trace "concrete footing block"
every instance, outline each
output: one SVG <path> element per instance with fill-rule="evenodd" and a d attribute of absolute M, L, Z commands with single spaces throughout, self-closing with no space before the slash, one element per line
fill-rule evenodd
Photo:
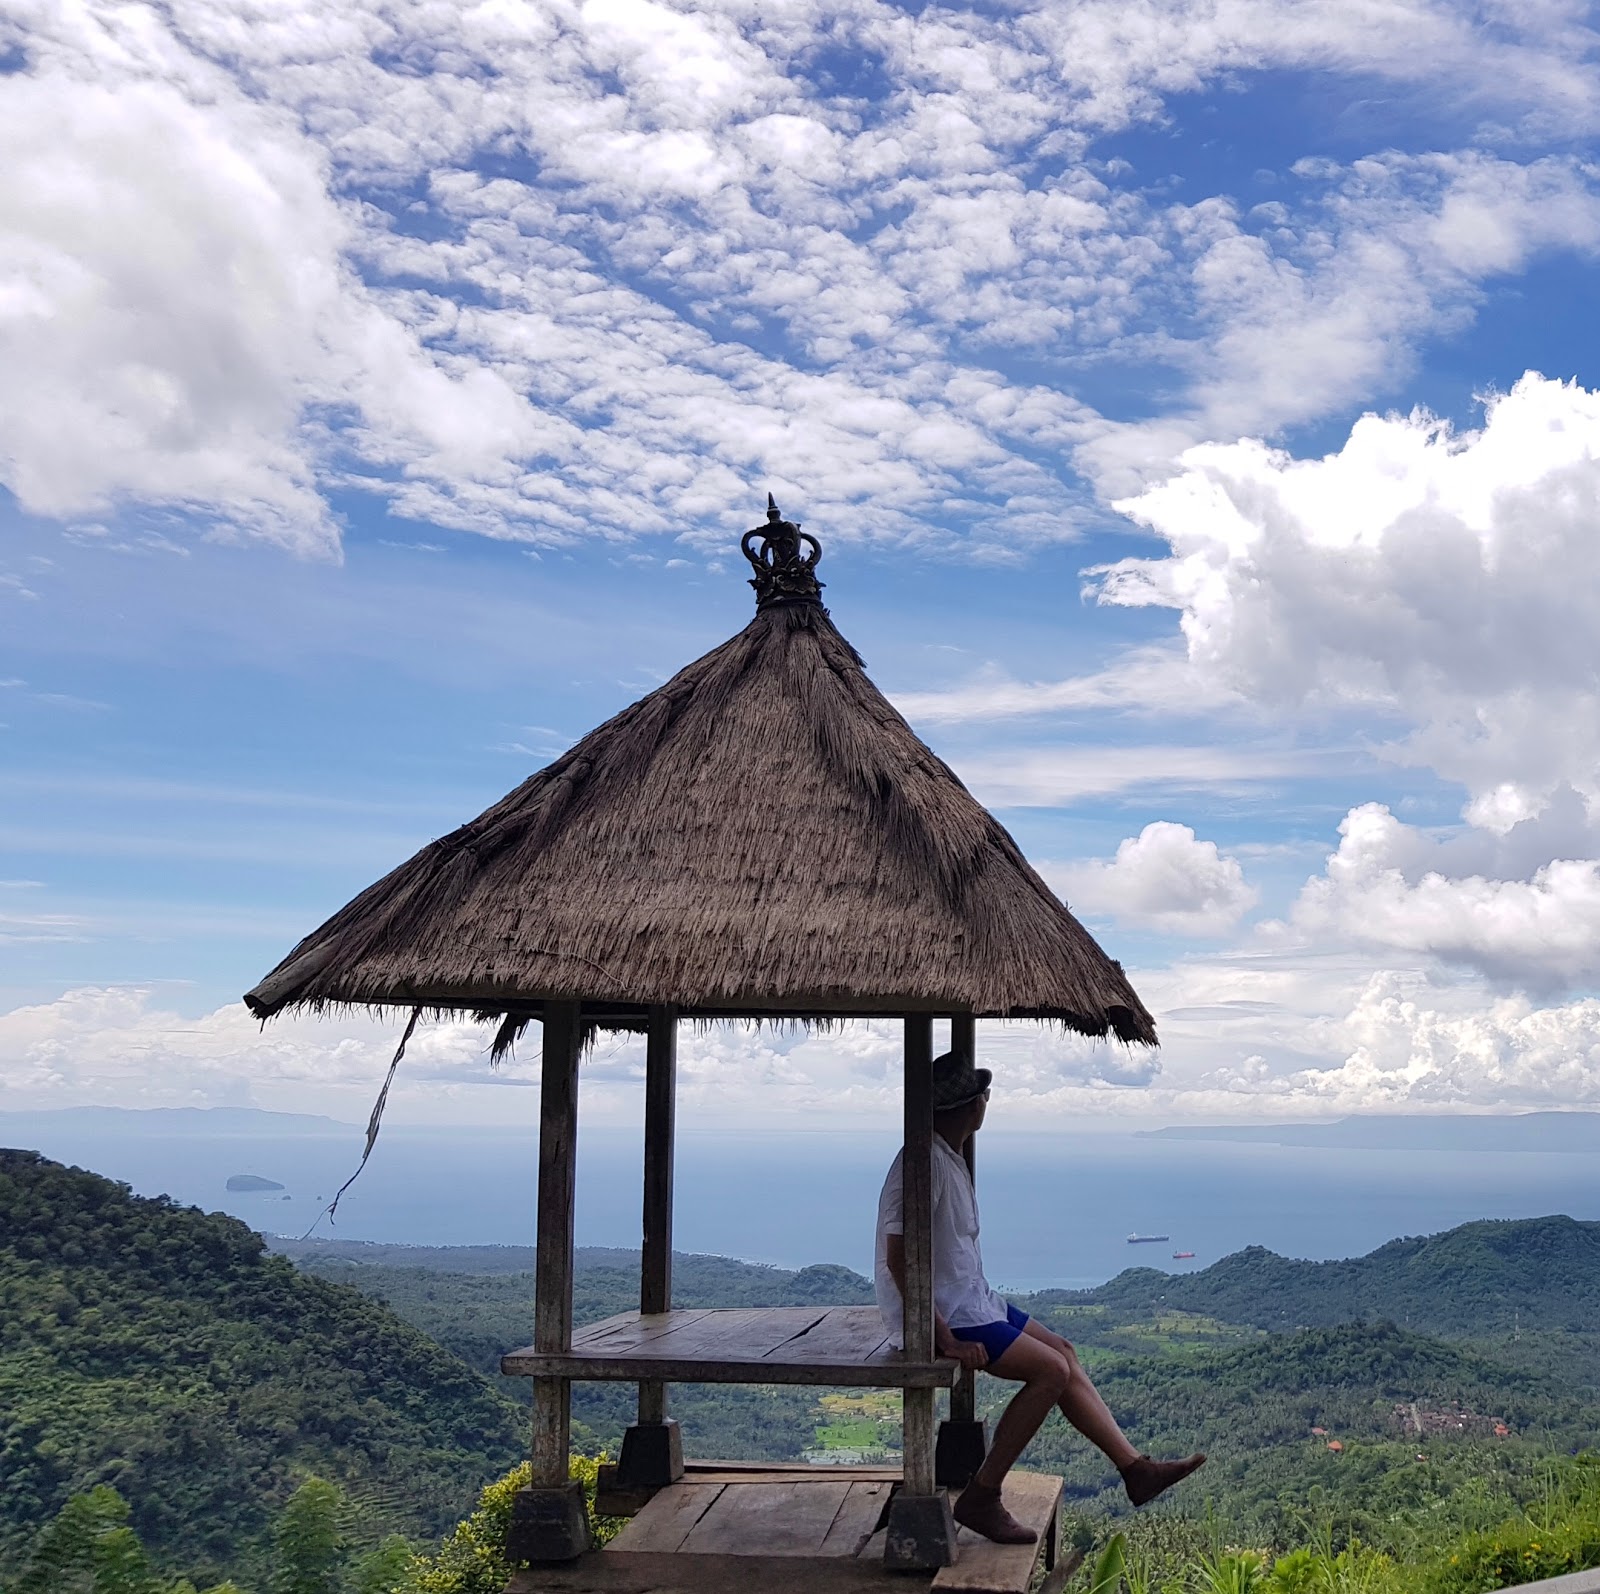
<path fill-rule="evenodd" d="M 684 1470 L 681 1430 L 677 1421 L 669 1417 L 659 1422 L 633 1424 L 626 1429 L 618 1462 L 617 1483 L 624 1489 L 662 1488 L 681 1480 Z"/>
<path fill-rule="evenodd" d="M 575 1559 L 591 1548 L 589 1525 L 582 1484 L 574 1481 L 564 1485 L 523 1487 L 515 1494 L 507 1541 L 507 1557 L 513 1564 L 561 1562 Z"/>
<path fill-rule="evenodd" d="M 937 1433 L 935 1453 L 935 1481 L 939 1486 L 954 1489 L 964 1488 L 981 1465 L 988 1448 L 988 1424 L 982 1420 L 946 1419 L 940 1423 Z"/>
<path fill-rule="evenodd" d="M 957 1558 L 956 1530 L 947 1489 L 939 1488 L 932 1495 L 912 1496 L 902 1490 L 897 1492 L 890 1504 L 886 1527 L 884 1566 L 894 1570 L 934 1570 L 954 1564 Z"/>

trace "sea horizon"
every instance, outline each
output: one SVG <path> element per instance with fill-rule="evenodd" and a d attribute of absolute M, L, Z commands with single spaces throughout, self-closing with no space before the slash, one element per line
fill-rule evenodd
<path fill-rule="evenodd" d="M 1068 1135 L 996 1130 L 979 1138 L 978 1181 L 987 1271 L 1002 1289 L 1088 1288 L 1134 1265 L 1188 1272 L 1252 1244 L 1311 1261 L 1361 1255 L 1400 1235 L 1435 1233 L 1475 1219 L 1563 1215 L 1600 1220 L 1600 1161 L 1589 1152 L 1381 1149 L 1155 1137 L 1141 1133 Z M 128 1183 L 136 1193 L 227 1212 L 266 1234 L 424 1245 L 531 1245 L 534 1233 L 536 1140 L 532 1130 L 385 1128 L 366 1168 L 344 1196 L 333 1224 L 319 1215 L 360 1161 L 362 1132 L 337 1125 L 328 1133 L 116 1134 L 94 1126 L 0 1113 L 0 1141 L 20 1116 L 34 1119 L 33 1150 Z M 836 1262 L 870 1274 L 875 1199 L 897 1141 L 889 1130 L 737 1132 L 688 1128 L 677 1136 L 675 1248 L 786 1267 Z M 630 1248 L 639 1245 L 642 1156 L 638 1132 L 591 1127 L 579 1139 L 577 1244 Z M 282 1190 L 228 1191 L 227 1179 L 243 1173 L 276 1182 Z M 1155 1243 L 1129 1244 L 1129 1234 L 1165 1236 Z"/>

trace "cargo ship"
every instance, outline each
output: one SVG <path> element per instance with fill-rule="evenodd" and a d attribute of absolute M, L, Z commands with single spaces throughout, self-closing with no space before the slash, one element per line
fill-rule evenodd
<path fill-rule="evenodd" d="M 1170 1235 L 1142 1235 L 1135 1232 L 1127 1235 L 1127 1243 L 1131 1244 L 1150 1243 L 1170 1243 Z"/>
<path fill-rule="evenodd" d="M 1173 1254 L 1173 1260 L 1183 1260 L 1194 1259 L 1196 1253 L 1192 1251 L 1175 1251 Z"/>

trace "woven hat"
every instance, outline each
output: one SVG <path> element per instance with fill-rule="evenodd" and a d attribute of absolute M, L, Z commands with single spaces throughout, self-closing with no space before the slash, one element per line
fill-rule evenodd
<path fill-rule="evenodd" d="M 947 1111 L 965 1105 L 989 1089 L 992 1079 L 992 1072 L 985 1068 L 974 1068 L 971 1063 L 951 1052 L 947 1052 L 935 1058 L 932 1065 L 933 1077 L 932 1094 L 935 1111 Z"/>

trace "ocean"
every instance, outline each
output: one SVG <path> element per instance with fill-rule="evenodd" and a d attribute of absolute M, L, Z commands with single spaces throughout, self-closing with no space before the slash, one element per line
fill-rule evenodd
<path fill-rule="evenodd" d="M 1129 1135 L 1068 1136 L 990 1131 L 979 1138 L 978 1183 L 987 1271 L 1001 1288 L 1089 1287 L 1132 1265 L 1189 1271 L 1251 1244 L 1310 1260 L 1362 1255 L 1393 1237 L 1437 1232 L 1469 1220 L 1553 1214 L 1600 1220 L 1600 1158 L 1585 1152 L 1428 1151 L 1165 1140 Z M 896 1148 L 892 1134 L 870 1132 L 684 1132 L 678 1139 L 675 1220 L 676 1248 L 792 1267 L 832 1261 L 869 1273 L 877 1190 Z M 65 1123 L 28 1126 L 31 1148 L 130 1184 L 135 1191 L 234 1214 L 262 1232 L 300 1236 L 360 1160 L 361 1131 L 329 1125 L 328 1133 L 131 1135 Z M 314 1232 L 325 1237 L 421 1244 L 532 1244 L 537 1146 L 532 1131 L 386 1128 L 364 1173 L 344 1197 L 334 1226 L 323 1218 Z M 579 1245 L 638 1246 L 641 1154 L 639 1134 L 594 1128 L 580 1140 L 576 1233 Z M 283 1192 L 228 1192 L 225 1181 L 233 1174 L 254 1174 L 284 1184 Z M 1169 1236 L 1161 1243 L 1129 1245 L 1129 1232 Z M 1173 1251 L 1194 1251 L 1193 1261 L 1174 1261 Z"/>

